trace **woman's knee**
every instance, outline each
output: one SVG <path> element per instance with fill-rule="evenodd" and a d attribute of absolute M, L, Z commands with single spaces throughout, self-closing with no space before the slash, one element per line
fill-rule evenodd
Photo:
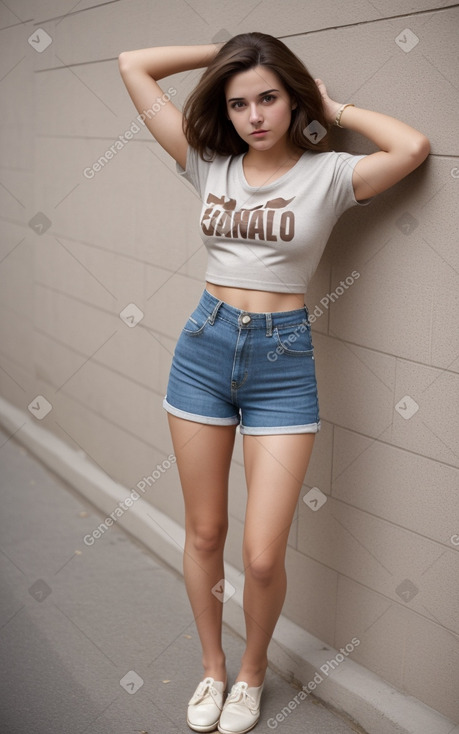
<path fill-rule="evenodd" d="M 218 524 L 217 523 L 207 524 L 199 523 L 187 528 L 186 536 L 188 541 L 196 552 L 207 554 L 222 550 L 225 543 L 228 525 L 224 523 Z"/>
<path fill-rule="evenodd" d="M 268 585 L 279 578 L 285 571 L 284 560 L 270 553 L 261 551 L 259 553 L 247 554 L 247 561 L 245 567 L 245 574 L 250 576 L 256 582 L 263 585 Z"/>

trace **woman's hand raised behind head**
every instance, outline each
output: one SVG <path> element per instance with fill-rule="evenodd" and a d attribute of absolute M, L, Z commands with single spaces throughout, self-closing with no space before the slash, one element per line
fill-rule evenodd
<path fill-rule="evenodd" d="M 327 121 L 331 124 L 333 124 L 336 118 L 337 113 L 341 105 L 341 104 L 332 100 L 329 96 L 326 87 L 324 83 L 321 79 L 314 79 L 320 92 L 322 99 L 325 113 Z"/>

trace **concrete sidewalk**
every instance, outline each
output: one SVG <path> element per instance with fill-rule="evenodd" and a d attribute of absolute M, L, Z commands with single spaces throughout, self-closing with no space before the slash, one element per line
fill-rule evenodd
<path fill-rule="evenodd" d="M 200 646 L 182 578 L 117 526 L 113 526 L 89 548 L 82 539 L 99 525 L 104 516 L 5 432 L 0 429 L 1 500 L 0 543 L 2 574 L 2 591 L 0 605 L 0 647 L 2 692 L 0 706 L 0 731 L 4 734 L 132 734 L 141 732 L 167 734 L 190 732 L 185 719 L 186 704 L 201 677 Z M 288 704 L 299 691 L 269 669 L 262 701 L 262 717 L 254 732 L 340 734 L 361 731 L 310 697 L 288 712 Z M 225 626 L 224 639 L 230 684 L 235 680 L 244 641 Z M 284 708 L 284 720 L 281 724 L 274 719 Z"/>

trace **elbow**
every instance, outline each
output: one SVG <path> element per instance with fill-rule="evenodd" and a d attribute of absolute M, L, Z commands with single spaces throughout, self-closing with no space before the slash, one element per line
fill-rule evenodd
<path fill-rule="evenodd" d="M 126 51 L 122 52 L 118 55 L 118 64 L 119 70 L 121 74 L 126 70 L 129 62 L 129 58 L 130 52 Z"/>
<path fill-rule="evenodd" d="M 420 132 L 415 141 L 413 141 L 413 147 L 411 153 L 412 157 L 416 162 L 417 167 L 427 158 L 429 154 L 431 149 L 429 140 L 426 136 L 421 133 Z"/>

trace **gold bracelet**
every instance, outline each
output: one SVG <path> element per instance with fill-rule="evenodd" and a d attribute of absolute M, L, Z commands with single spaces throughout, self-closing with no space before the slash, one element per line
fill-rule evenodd
<path fill-rule="evenodd" d="M 335 119 L 334 124 L 335 125 L 341 128 L 343 127 L 340 123 L 341 117 L 343 112 L 346 107 L 351 106 L 356 106 L 352 103 L 346 103 L 348 104 L 343 104 L 339 109 Z"/>

